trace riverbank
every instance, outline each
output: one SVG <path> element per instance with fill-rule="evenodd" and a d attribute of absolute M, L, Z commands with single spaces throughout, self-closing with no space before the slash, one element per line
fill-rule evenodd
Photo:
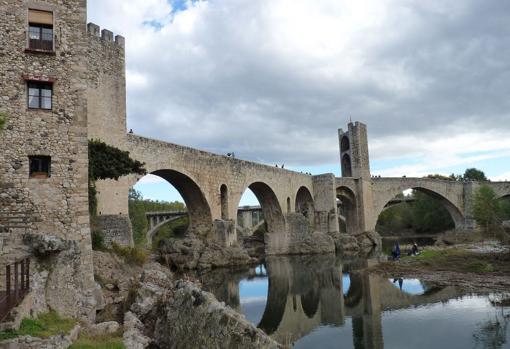
<path fill-rule="evenodd" d="M 510 288 L 510 253 L 507 248 L 497 243 L 488 241 L 484 243 L 461 244 L 452 246 L 433 246 L 425 248 L 419 256 L 405 256 L 399 261 L 386 261 L 369 268 L 369 272 L 392 278 L 415 278 L 442 286 L 455 286 L 467 292 L 493 292 L 497 291 L 508 292 Z"/>

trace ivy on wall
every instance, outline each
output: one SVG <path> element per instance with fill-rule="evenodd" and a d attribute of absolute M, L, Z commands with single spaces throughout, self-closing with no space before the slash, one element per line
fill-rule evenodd
<path fill-rule="evenodd" d="M 89 211 L 92 216 L 97 215 L 97 203 L 95 183 L 97 180 L 112 179 L 118 180 L 120 177 L 131 174 L 145 175 L 147 173 L 144 167 L 144 164 L 131 158 L 128 151 L 123 151 L 98 140 L 89 140 L 88 146 L 89 162 Z"/>

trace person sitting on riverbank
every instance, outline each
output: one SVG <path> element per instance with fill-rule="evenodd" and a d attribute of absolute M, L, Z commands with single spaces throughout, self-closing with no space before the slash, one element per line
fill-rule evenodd
<path fill-rule="evenodd" d="M 391 254 L 392 260 L 399 260 L 400 258 L 401 253 L 400 248 L 398 241 L 397 241 L 392 250 Z"/>
<path fill-rule="evenodd" d="M 418 247 L 416 242 L 413 242 L 412 248 L 411 249 L 408 253 L 409 256 L 415 256 L 419 255 L 419 252 Z"/>

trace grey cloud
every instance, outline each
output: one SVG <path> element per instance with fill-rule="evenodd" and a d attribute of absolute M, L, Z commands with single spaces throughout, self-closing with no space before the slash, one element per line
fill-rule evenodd
<path fill-rule="evenodd" d="M 218 1 L 209 1 L 190 31 L 180 33 L 175 29 L 177 18 L 160 31 L 151 33 L 156 41 L 147 45 L 147 51 L 137 51 L 137 42 L 144 36 L 128 37 L 128 68 L 147 77 L 148 87 L 128 86 L 129 127 L 137 133 L 221 153 L 235 151 L 241 157 L 269 163 L 284 162 L 290 165 L 315 165 L 336 162 L 337 154 L 336 128 L 345 127 L 349 117 L 367 123 L 371 139 L 378 140 L 405 135 L 447 137 L 451 131 L 460 132 L 510 129 L 509 99 L 510 67 L 510 3 L 498 1 L 426 2 L 389 1 L 387 15 L 381 26 L 356 33 L 344 52 L 316 57 L 312 54 L 300 56 L 274 38 L 279 35 L 267 11 L 274 1 Z M 358 47 L 359 65 L 352 74 L 342 74 L 343 57 L 349 57 Z M 194 6 L 188 11 L 198 11 Z"/>

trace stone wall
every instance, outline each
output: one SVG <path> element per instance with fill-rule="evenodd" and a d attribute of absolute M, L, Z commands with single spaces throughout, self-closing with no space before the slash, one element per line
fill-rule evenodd
<path fill-rule="evenodd" d="M 132 246 L 134 245 L 132 233 L 132 229 L 131 222 L 128 215 L 103 215 L 95 217 L 95 223 L 97 228 L 103 232 L 104 238 L 104 242 L 106 246 L 111 247 L 113 242 L 122 246 Z"/>
<path fill-rule="evenodd" d="M 94 318 L 93 277 L 87 194 L 87 139 L 86 60 L 87 46 L 85 29 L 86 7 L 83 0 L 58 1 L 50 0 L 36 2 L 28 1 L 7 0 L 0 3 L 0 31 L 6 35 L 0 35 L 0 76 L 0 112 L 7 114 L 7 125 L 0 133 L 0 148 L 2 152 L 0 159 L 0 217 L 1 223 L 9 229 L 10 235 L 2 244 L 2 256 L 12 256 L 22 245 L 23 233 L 50 234 L 76 243 L 77 262 L 70 268 L 59 271 L 48 265 L 38 268 L 39 260 L 33 259 L 33 274 L 45 269 L 51 275 L 55 288 L 54 295 L 66 310 L 64 315 L 78 316 L 90 319 Z M 27 51 L 28 8 L 54 11 L 54 29 L 55 53 L 36 53 Z M 27 109 L 27 80 L 53 81 L 53 110 Z M 29 179 L 29 159 L 31 155 L 51 156 L 51 177 L 44 179 Z M 81 292 L 65 292 L 70 286 Z M 73 280 L 74 284 L 69 286 L 69 280 Z M 69 272 L 78 277 L 70 277 Z M 41 288 L 45 285 L 33 285 Z"/>

